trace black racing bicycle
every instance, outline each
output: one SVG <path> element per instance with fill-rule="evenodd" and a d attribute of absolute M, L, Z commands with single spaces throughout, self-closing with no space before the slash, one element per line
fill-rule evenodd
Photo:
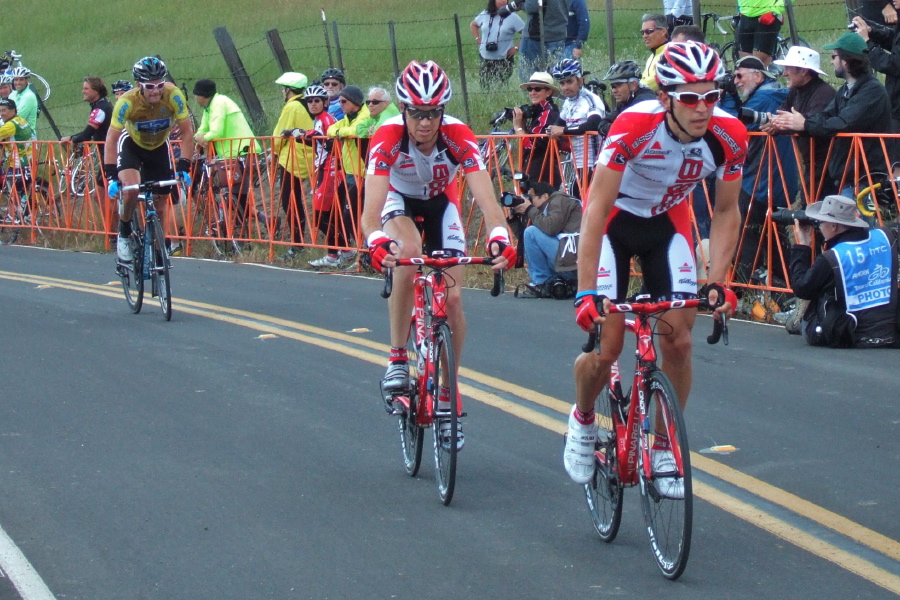
<path fill-rule="evenodd" d="M 121 280 L 127 303 L 133 313 L 138 314 L 142 307 L 146 281 L 151 281 L 151 296 L 158 297 L 161 309 L 166 320 L 172 320 L 172 301 L 169 272 L 170 268 L 169 258 L 165 246 L 165 234 L 157 213 L 154 202 L 154 195 L 161 196 L 168 193 L 168 187 L 177 186 L 180 194 L 184 195 L 184 184 L 181 179 L 160 181 L 150 181 L 123 187 L 121 192 L 139 190 L 138 200 L 144 205 L 143 231 L 138 218 L 133 218 L 131 240 L 133 251 L 133 261 L 116 260 L 117 273 Z"/>

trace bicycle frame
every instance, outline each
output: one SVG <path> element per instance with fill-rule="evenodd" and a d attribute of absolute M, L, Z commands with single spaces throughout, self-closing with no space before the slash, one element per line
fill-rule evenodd
<path fill-rule="evenodd" d="M 666 310 L 688 308 L 708 308 L 708 303 L 700 298 L 650 303 L 629 303 L 615 304 L 610 307 L 609 314 L 624 313 L 635 313 L 636 319 L 625 319 L 625 330 L 634 333 L 636 340 L 636 363 L 629 398 L 623 396 L 618 359 L 611 366 L 610 391 L 617 409 L 611 412 L 617 443 L 616 454 L 617 476 L 624 487 L 632 487 L 640 483 L 638 465 L 640 464 L 645 479 L 651 479 L 651 467 L 650 452 L 655 424 L 649 424 L 646 400 L 650 374 L 657 369 L 657 352 L 653 339 L 655 334 L 650 322 L 653 317 Z M 680 449 L 676 443 L 672 448 L 674 453 L 679 476 L 684 477 L 683 460 L 680 454 Z M 671 423 L 664 423 L 665 427 L 671 438 L 675 438 Z M 606 460 L 602 452 L 596 451 L 597 459 Z M 639 452 L 642 460 L 638 464 Z"/>

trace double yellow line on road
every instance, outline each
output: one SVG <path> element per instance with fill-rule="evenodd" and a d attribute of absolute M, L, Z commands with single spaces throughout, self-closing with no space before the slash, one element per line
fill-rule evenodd
<path fill-rule="evenodd" d="M 753 505 L 712 486 L 694 481 L 694 492 L 696 496 L 792 544 L 829 561 L 887 590 L 900 595 L 900 577 L 855 554 L 823 540 Z M 691 458 L 693 468 L 725 482 L 831 530 L 900 564 L 900 543 L 892 539 L 790 493 L 692 451 Z M 276 335 L 336 352 L 382 366 L 388 346 L 359 337 L 266 315 L 198 302 L 176 299 L 174 303 L 177 311 L 223 322 L 268 334 Z M 561 435 L 566 431 L 566 422 L 547 415 L 547 410 L 568 416 L 571 403 L 462 367 L 459 376 L 480 386 L 476 387 L 461 380 L 461 392 L 468 397 Z M 0 271 L 0 279 L 33 284 L 43 289 L 57 288 L 122 299 L 122 292 L 118 285 L 100 285 L 62 279 Z M 538 410 L 527 405 L 502 398 L 500 393 L 514 396 L 546 410 Z M 494 389 L 497 393 L 486 391 L 480 387 Z M 152 302 L 145 310 L 155 310 Z"/>

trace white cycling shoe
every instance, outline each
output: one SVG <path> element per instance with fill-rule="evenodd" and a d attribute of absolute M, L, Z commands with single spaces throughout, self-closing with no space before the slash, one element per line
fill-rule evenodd
<path fill-rule="evenodd" d="M 117 256 L 120 261 L 125 262 L 130 262 L 134 259 L 134 254 L 130 237 L 122 237 L 120 234 L 117 238 Z"/>
<path fill-rule="evenodd" d="M 684 485 L 683 478 L 677 476 L 677 465 L 672 450 L 653 450 L 652 455 L 652 471 L 654 475 L 654 485 L 659 494 L 663 497 L 677 500 L 684 499 Z"/>
<path fill-rule="evenodd" d="M 567 473 L 574 482 L 582 485 L 590 482 L 594 474 L 595 466 L 594 452 L 598 433 L 598 427 L 596 422 L 586 425 L 581 424 L 574 416 L 574 412 L 578 407 L 573 405 L 569 418 L 564 455 L 564 463 Z"/>

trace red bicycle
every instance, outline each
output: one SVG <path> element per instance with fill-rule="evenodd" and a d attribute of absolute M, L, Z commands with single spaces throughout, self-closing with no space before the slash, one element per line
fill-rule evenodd
<path fill-rule="evenodd" d="M 596 401 L 598 436 L 595 452 L 595 476 L 585 486 L 586 499 L 594 526 L 603 541 L 610 542 L 615 539 L 621 522 L 623 493 L 626 487 L 640 486 L 642 509 L 655 559 L 664 576 L 674 580 L 683 573 L 689 556 L 692 526 L 692 487 L 689 446 L 682 410 L 670 379 L 657 366 L 657 353 L 653 338 L 667 333 L 658 331 L 661 325 L 667 325 L 661 314 L 668 310 L 688 308 L 715 309 L 705 298 L 646 303 L 648 296 L 636 296 L 631 302 L 611 305 L 607 313 L 634 313 L 637 319 L 625 321 L 627 330 L 635 334 L 637 347 L 634 377 L 630 392 L 623 392 L 618 362 L 613 363 L 610 380 Z M 708 343 L 716 344 L 721 336 L 727 345 L 727 325 L 715 318 L 713 334 L 707 338 Z M 581 350 L 589 352 L 598 345 L 600 326 Z M 664 437 L 669 440 L 670 451 L 653 444 Z"/>
<path fill-rule="evenodd" d="M 382 388 L 382 396 L 390 413 L 398 417 L 402 455 L 407 473 L 411 476 L 417 475 L 421 460 L 425 428 L 433 428 L 434 454 L 439 494 L 444 505 L 451 503 L 454 492 L 457 462 L 458 419 L 464 415 L 458 393 L 456 361 L 452 344 L 452 334 L 447 319 L 446 302 L 448 289 L 457 283 L 447 275 L 446 270 L 457 265 L 491 265 L 494 257 L 444 257 L 442 252 L 434 252 L 432 257 L 422 257 L 397 260 L 397 266 L 418 266 L 414 282 L 414 305 L 407 344 L 410 373 L 410 385 L 408 390 L 385 392 Z M 456 410 L 439 410 L 438 403 L 442 393 L 452 400 L 456 398 Z M 499 296 L 503 287 L 502 272 L 496 272 L 491 296 Z M 388 298 L 392 289 L 392 269 L 385 275 L 385 286 L 382 296 Z"/>

